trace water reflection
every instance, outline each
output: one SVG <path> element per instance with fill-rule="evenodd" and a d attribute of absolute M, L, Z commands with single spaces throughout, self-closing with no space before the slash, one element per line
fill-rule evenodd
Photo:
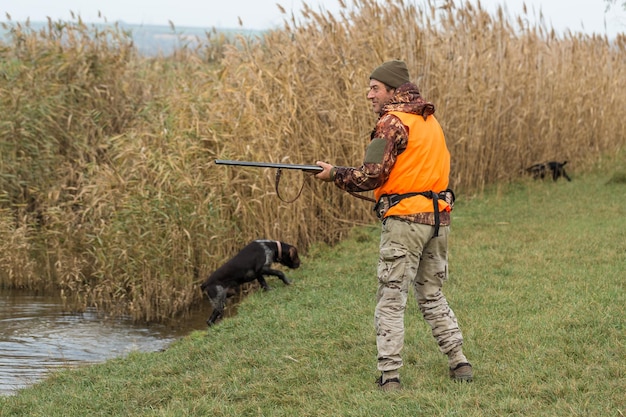
<path fill-rule="evenodd" d="M 177 324 L 175 328 L 162 325 L 141 326 L 122 320 L 102 320 L 93 312 L 78 314 L 63 314 L 61 301 L 53 297 L 0 290 L 0 395 L 12 394 L 18 389 L 28 386 L 42 379 L 48 371 L 59 367 L 77 364 L 102 362 L 108 359 L 123 356 L 132 351 L 156 351 L 164 349 L 174 340 L 194 330 L 206 329 L 205 321 L 210 311 L 198 311 L 191 319 Z"/>

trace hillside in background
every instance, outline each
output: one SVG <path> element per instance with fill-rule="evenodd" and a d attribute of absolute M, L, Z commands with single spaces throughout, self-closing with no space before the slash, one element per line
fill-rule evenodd
<path fill-rule="evenodd" d="M 254 37 L 262 34 L 262 31 L 241 29 L 219 28 L 182 27 L 159 25 L 143 25 L 131 24 L 123 22 L 109 23 L 109 27 L 116 24 L 122 29 L 131 33 L 132 38 L 139 53 L 146 56 L 169 55 L 177 49 L 184 47 L 193 48 L 201 41 L 207 38 L 207 33 L 220 33 L 230 37 L 241 35 Z M 15 25 L 19 22 L 3 22 L 4 24 L 0 31 L 2 41 L 6 41 L 6 36 L 10 30 L 9 24 Z M 48 22 L 30 22 L 28 26 L 37 31 L 47 26 Z M 88 24 L 96 28 L 104 27 L 108 24 Z"/>
<path fill-rule="evenodd" d="M 256 36 L 261 34 L 261 31 L 238 29 L 216 28 L 182 27 L 177 27 L 150 25 L 136 25 L 123 23 L 119 25 L 126 30 L 131 31 L 133 40 L 135 41 L 138 51 L 143 54 L 149 56 L 153 56 L 160 53 L 164 55 L 170 55 L 175 49 L 183 47 L 194 47 L 198 44 L 198 40 L 206 39 L 208 32 L 217 32 L 225 34 L 228 37 L 239 35 L 250 36 Z"/>

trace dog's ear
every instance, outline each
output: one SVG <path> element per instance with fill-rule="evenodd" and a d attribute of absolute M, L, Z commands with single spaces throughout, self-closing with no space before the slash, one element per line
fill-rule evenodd
<path fill-rule="evenodd" d="M 298 257 L 298 253 L 296 247 L 292 246 L 289 249 L 289 255 L 291 259 L 296 259 Z"/>
<path fill-rule="evenodd" d="M 561 166 L 565 166 L 566 165 L 568 161 L 563 161 L 565 162 L 561 163 Z"/>

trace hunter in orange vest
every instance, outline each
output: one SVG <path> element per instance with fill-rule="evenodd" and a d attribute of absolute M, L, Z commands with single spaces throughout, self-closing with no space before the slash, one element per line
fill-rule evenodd
<path fill-rule="evenodd" d="M 411 286 L 423 317 L 429 324 L 441 352 L 447 356 L 450 377 L 457 381 L 472 381 L 474 370 L 462 351 L 463 337 L 455 315 L 442 292 L 443 283 L 448 279 L 448 235 L 454 195 L 449 188 L 450 158 L 442 129 L 434 115 L 434 105 L 422 98 L 417 86 L 410 82 L 408 68 L 403 61 L 395 60 L 383 63 L 372 72 L 367 96 L 379 118 L 372 132 L 363 164 L 358 167 L 336 167 L 320 160 L 316 163 L 324 169 L 314 176 L 320 180 L 334 183 L 338 188 L 351 192 L 374 190 L 377 203 L 375 209 L 382 223 L 378 268 L 378 285 L 375 321 L 378 369 L 382 372 L 376 383 L 382 391 L 391 391 L 401 389 L 399 370 L 403 365 L 401 354 L 404 343 L 404 314 L 408 294 Z"/>

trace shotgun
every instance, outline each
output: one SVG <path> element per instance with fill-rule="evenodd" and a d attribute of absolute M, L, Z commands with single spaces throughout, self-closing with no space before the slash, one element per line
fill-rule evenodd
<path fill-rule="evenodd" d="M 282 201 L 288 203 L 294 202 L 300 195 L 304 187 L 304 181 L 297 195 L 292 200 L 286 201 L 281 195 L 279 191 L 279 184 L 282 172 L 282 169 L 300 170 L 304 172 L 319 172 L 323 170 L 322 167 L 315 165 L 291 164 L 279 163 L 257 162 L 232 160 L 221 160 L 217 159 L 214 164 L 220 165 L 243 166 L 262 168 L 277 168 L 275 180 L 275 188 L 278 198 Z"/>
<path fill-rule="evenodd" d="M 293 164 L 280 163 L 258 162 L 247 161 L 229 160 L 221 160 L 217 159 L 214 164 L 221 165 L 246 166 L 252 167 L 265 168 L 288 169 L 292 169 L 299 170 L 307 172 L 319 172 L 323 170 L 323 168 L 317 165 Z"/>
<path fill-rule="evenodd" d="M 246 161 L 230 160 L 221 160 L 217 159 L 214 164 L 221 165 L 246 166 L 250 167 L 267 168 L 273 168 L 277 169 L 275 181 L 275 188 L 278 198 L 285 202 L 290 203 L 296 200 L 300 195 L 304 186 L 304 181 L 298 193 L 294 199 L 290 201 L 287 201 L 282 198 L 279 192 L 279 183 L 282 169 L 286 169 L 299 170 L 312 173 L 320 172 L 324 169 L 317 165 L 293 164 L 258 162 Z M 357 198 L 376 203 L 374 199 L 357 194 L 354 192 L 348 191 L 348 193 Z"/>

